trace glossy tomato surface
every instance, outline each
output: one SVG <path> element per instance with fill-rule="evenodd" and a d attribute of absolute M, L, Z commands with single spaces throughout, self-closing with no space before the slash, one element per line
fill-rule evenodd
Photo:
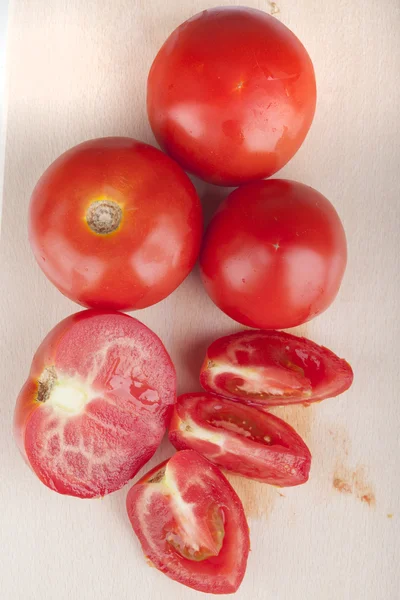
<path fill-rule="evenodd" d="M 297 182 L 276 179 L 253 183 L 234 190 L 223 203 L 209 225 L 205 238 L 200 261 L 203 282 L 208 293 L 217 306 L 232 318 L 247 326 L 264 329 L 279 329 L 297 326 L 311 319 L 327 309 L 337 295 L 347 263 L 347 249 L 345 233 L 338 214 L 330 202 L 321 194 L 312 188 Z"/>
<path fill-rule="evenodd" d="M 280 331 L 243 331 L 238 333 L 223 337 L 213 342 L 207 351 L 200 375 L 200 383 L 205 390 L 238 400 L 264 406 L 280 405 L 298 403 L 309 403 L 336 396 L 347 390 L 353 382 L 353 373 L 350 365 L 330 350 L 303 337 L 299 337 Z"/>
<path fill-rule="evenodd" d="M 133 486 L 127 495 L 127 512 L 133 528 L 141 544 L 145 556 L 161 571 L 174 580 L 199 591 L 217 594 L 233 593 L 239 588 L 245 572 L 249 550 L 249 531 L 241 501 L 220 470 L 193 450 L 185 450 L 177 453 L 171 458 L 154 469 Z"/>
<path fill-rule="evenodd" d="M 77 313 L 60 322 L 47 336 L 38 349 L 33 359 L 29 376 L 18 397 L 15 413 L 15 436 L 22 454 L 40 480 L 50 488 L 60 493 L 85 498 L 103 496 L 120 488 L 151 458 L 163 437 L 176 395 L 176 379 L 174 367 L 161 341 L 151 330 L 130 316 L 115 312 L 89 310 Z"/>
<path fill-rule="evenodd" d="M 299 40 L 285 25 L 264 12 L 245 7 L 221 7 L 201 12 L 182 24 L 171 34 L 158 53 L 151 68 L 148 79 L 147 105 L 150 123 L 159 144 L 187 170 L 207 181 L 220 185 L 236 185 L 270 176 L 281 168 L 292 158 L 303 142 L 313 120 L 316 101 L 316 89 L 313 65 L 307 52 Z"/>
<path fill-rule="evenodd" d="M 175 407 L 169 430 L 169 440 L 179 450 L 190 448 L 197 451 L 218 466 L 243 476 L 281 487 L 304 484 L 308 479 L 311 462 L 311 455 L 309 449 L 295 430 L 281 419 L 269 413 L 215 395 L 204 393 L 193 393 L 180 396 Z"/>
<path fill-rule="evenodd" d="M 202 232 L 202 217 L 199 199 L 190 180 L 177 164 L 157 149 L 129 138 L 104 138 L 85 142 L 64 153 L 45 171 L 34 190 L 30 203 L 29 234 L 31 245 L 38 263 L 48 278 L 69 298 L 87 307 L 126 310 L 143 308 L 158 302 L 167 296 L 181 283 L 191 270 L 197 258 Z"/>

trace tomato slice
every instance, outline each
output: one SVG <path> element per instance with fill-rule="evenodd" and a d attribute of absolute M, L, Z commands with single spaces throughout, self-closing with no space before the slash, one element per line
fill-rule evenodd
<path fill-rule="evenodd" d="M 127 512 L 133 528 L 140 541 L 144 553 L 154 566 L 171 578 L 187 586 L 200 591 L 217 594 L 232 593 L 237 590 L 244 576 L 249 550 L 249 530 L 241 501 L 220 470 L 194 450 L 183 450 L 148 473 L 132 487 L 127 496 Z"/>
<path fill-rule="evenodd" d="M 350 365 L 331 351 L 303 337 L 299 337 L 280 331 L 244 331 L 218 339 L 211 344 L 207 351 L 200 375 L 200 383 L 205 390 L 245 402 L 265 406 L 315 402 L 330 397 L 336 396 L 348 389 L 353 382 L 353 373 Z"/>
<path fill-rule="evenodd" d="M 223 397 L 204 393 L 193 393 L 180 396 L 175 407 L 169 430 L 169 440 L 179 450 L 190 448 L 200 453 L 216 465 L 240 475 L 266 483 L 283 487 L 293 486 L 305 483 L 308 479 L 311 462 L 311 454 L 305 443 L 292 427 L 279 418 L 269 413 L 260 411 L 253 407 L 229 400 Z"/>
<path fill-rule="evenodd" d="M 147 327 L 132 317 L 116 312 L 90 310 L 77 313 L 62 321 L 49 333 L 35 354 L 29 376 L 18 397 L 15 414 L 15 434 L 22 454 L 42 482 L 59 493 L 85 498 L 101 496 L 119 489 L 130 480 L 155 452 L 164 434 L 176 396 L 176 376 L 172 362 L 160 339 Z"/>

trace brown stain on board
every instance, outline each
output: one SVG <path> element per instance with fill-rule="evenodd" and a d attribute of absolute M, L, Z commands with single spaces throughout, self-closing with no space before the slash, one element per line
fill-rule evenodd
<path fill-rule="evenodd" d="M 339 478 L 335 478 L 333 481 L 333 487 L 339 491 L 340 492 L 352 494 L 352 487 L 348 483 L 344 481 Z"/>
<path fill-rule="evenodd" d="M 376 499 L 372 484 L 369 480 L 366 467 L 361 464 L 354 468 L 350 468 L 346 463 L 346 459 L 349 455 L 350 447 L 350 442 L 348 436 L 343 428 L 339 428 L 335 430 L 329 430 L 329 433 L 333 440 L 338 450 L 340 450 L 342 455 L 342 460 L 337 459 L 334 471 L 332 483 L 334 490 L 340 493 L 351 495 L 371 507 L 376 506 Z"/>
<path fill-rule="evenodd" d="M 357 499 L 371 507 L 376 506 L 376 501 L 375 494 L 370 483 L 367 478 L 365 467 L 359 465 L 354 471 L 342 465 L 336 468 L 333 478 L 333 486 L 336 491 L 347 494 L 351 494 L 357 498 Z"/>
<path fill-rule="evenodd" d="M 272 512 L 276 502 L 285 497 L 281 492 L 281 488 L 262 483 L 225 472 L 225 474 L 239 496 L 243 504 L 245 512 L 247 517 L 262 518 L 267 519 Z M 311 439 L 311 430 L 314 417 L 314 407 L 305 408 L 303 405 L 291 405 L 291 406 L 275 408 L 270 412 L 281 418 L 292 426 L 303 439 L 308 446 Z"/>
<path fill-rule="evenodd" d="M 270 13 L 271 15 L 275 15 L 280 13 L 280 9 L 277 4 L 278 3 L 268 0 L 268 2 L 270 9 Z"/>

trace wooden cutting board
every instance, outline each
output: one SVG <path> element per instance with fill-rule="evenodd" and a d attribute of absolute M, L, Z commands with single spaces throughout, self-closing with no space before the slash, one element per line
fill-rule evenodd
<path fill-rule="evenodd" d="M 400 596 L 399 575 L 399 374 L 400 332 L 399 328 L 400 146 L 400 56 L 399 52 L 400 6 L 398 0 L 278 0 L 274 2 L 247 0 L 248 4 L 274 13 L 302 39 L 315 64 L 319 94 L 316 118 L 306 142 L 291 163 L 279 174 L 314 186 L 332 200 L 342 218 L 348 236 L 349 262 L 343 286 L 334 305 L 323 315 L 297 330 L 349 359 L 355 370 L 355 382 L 350 392 L 311 408 L 296 407 L 278 411 L 302 434 L 313 452 L 311 479 L 306 486 L 284 490 L 232 478 L 249 516 L 252 544 L 247 574 L 236 598 L 244 600 L 397 600 Z M 36 266 L 26 237 L 28 200 L 35 182 L 51 161 L 69 147 L 88 138 L 109 135 L 128 135 L 153 143 L 145 109 L 146 75 L 156 51 L 174 27 L 193 14 L 215 3 L 205 0 L 13 0 L 8 33 L 8 110 L 1 250 L 1 363 L 2 401 L 0 405 L 1 597 L 5 600 L 96 600 L 107 599 L 184 600 L 202 596 L 177 584 L 147 566 L 125 516 L 126 488 L 100 501 L 81 501 L 56 495 L 40 484 L 21 460 L 11 437 L 13 403 L 29 367 L 32 355 L 43 336 L 60 320 L 78 308 L 57 292 Z M 181 392 L 198 389 L 197 376 L 206 346 L 214 337 L 241 329 L 207 299 L 196 268 L 182 286 L 164 302 L 135 314 L 162 337 L 176 364 Z M 226 191 L 196 181 L 208 217 Z M 150 466 L 173 452 L 165 441 Z M 219 4 L 241 4 L 219 0 Z"/>

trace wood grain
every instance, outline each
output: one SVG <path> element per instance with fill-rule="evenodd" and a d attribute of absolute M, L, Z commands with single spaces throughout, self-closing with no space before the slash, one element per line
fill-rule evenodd
<path fill-rule="evenodd" d="M 314 454 L 309 484 L 281 491 L 233 477 L 250 517 L 252 548 L 248 571 L 237 598 L 259 600 L 397 600 L 399 596 L 399 405 L 399 274 L 400 122 L 399 117 L 400 59 L 399 49 L 400 7 L 398 0 L 278 0 L 274 2 L 247 0 L 250 5 L 273 12 L 297 34 L 308 49 L 315 64 L 319 94 L 316 119 L 304 146 L 280 175 L 310 183 L 333 201 L 342 217 L 349 243 L 349 264 L 341 292 L 329 311 L 299 330 L 350 360 L 355 370 L 355 384 L 346 395 L 310 408 L 287 408 L 281 413 L 301 432 Z M 38 344 L 52 325 L 78 308 L 49 284 L 34 262 L 26 236 L 28 198 L 39 175 L 58 154 L 86 138 L 108 135 L 130 135 L 153 143 L 145 112 L 145 78 L 155 52 L 174 27 L 195 12 L 213 5 L 213 1 L 177 0 L 14 0 L 9 31 L 8 56 L 8 115 L 1 248 L 1 375 L 3 400 L 0 405 L 1 595 L 5 600 L 189 599 L 201 596 L 182 587 L 147 566 L 125 516 L 125 489 L 103 500 L 82 502 L 51 493 L 34 478 L 17 453 L 11 434 L 13 404 Z M 162 337 L 177 364 L 180 391 L 196 390 L 198 370 L 208 343 L 218 336 L 241 328 L 218 310 L 206 296 L 196 269 L 176 292 L 160 304 L 136 314 Z M 365 487 L 374 494 L 374 502 L 360 501 L 356 493 L 341 493 L 333 483 L 339 478 L 356 490 L 360 467 Z M 196 182 L 208 218 L 225 191 Z M 152 461 L 152 465 L 172 451 L 166 440 Z"/>

